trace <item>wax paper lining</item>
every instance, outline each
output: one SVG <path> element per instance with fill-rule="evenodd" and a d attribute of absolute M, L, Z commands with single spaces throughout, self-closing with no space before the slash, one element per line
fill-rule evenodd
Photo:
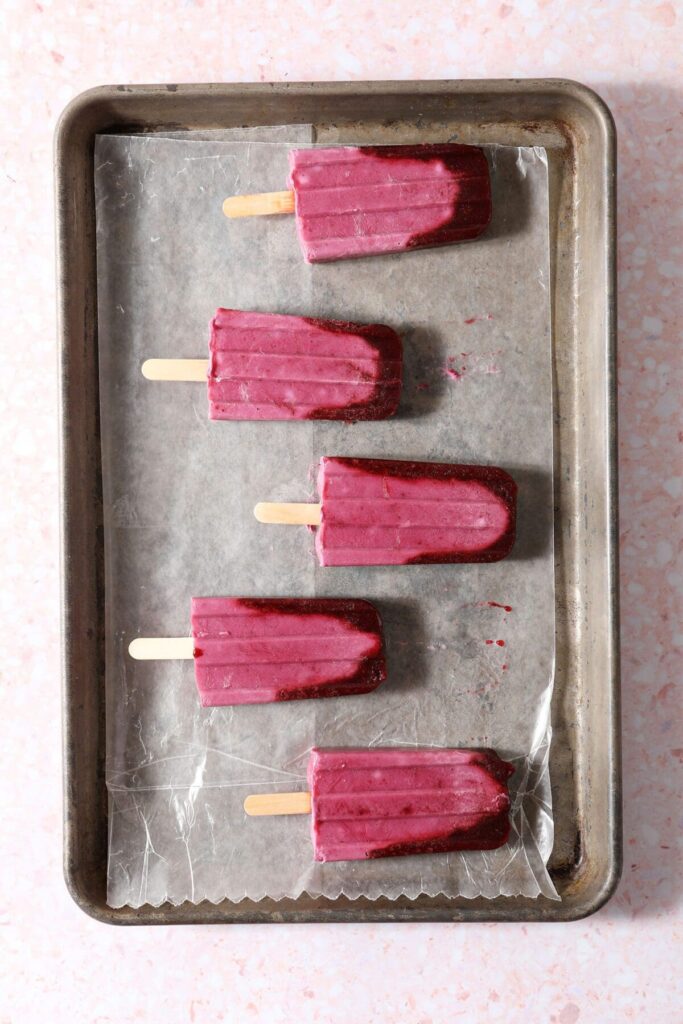
<path fill-rule="evenodd" d="M 311 126 L 220 132 L 98 137 L 95 149 L 100 377 L 106 574 L 107 785 L 109 802 L 108 902 L 111 906 L 311 896 L 339 897 L 557 895 L 545 867 L 554 841 L 548 765 L 554 656 L 553 463 L 547 164 L 543 149 L 487 147 L 493 178 L 494 218 L 485 238 L 459 246 L 313 266 L 302 261 L 293 216 L 225 220 L 220 204 L 227 195 L 285 189 L 290 145 L 313 143 Z M 248 818 L 241 807 L 247 793 L 304 789 L 308 752 L 312 746 L 491 746 L 515 764 L 511 840 L 501 850 L 322 864 L 314 862 L 308 816 Z M 309 530 L 257 524 L 251 509 L 258 500 L 315 501 L 314 470 L 322 454 L 384 457 L 501 465 L 519 484 L 518 539 L 511 557 L 497 564 L 321 569 L 317 564 Z M 149 357 L 199 358 L 207 352 L 208 321 L 219 306 L 384 323 L 401 333 L 405 351 L 405 380 L 399 414 L 389 421 L 366 424 L 209 422 L 204 385 L 148 382 L 139 367 Z M 376 603 L 385 624 L 389 677 L 377 691 L 358 697 L 215 709 L 199 708 L 190 661 L 135 662 L 126 651 L 134 636 L 188 636 L 190 596 L 360 596 Z"/>

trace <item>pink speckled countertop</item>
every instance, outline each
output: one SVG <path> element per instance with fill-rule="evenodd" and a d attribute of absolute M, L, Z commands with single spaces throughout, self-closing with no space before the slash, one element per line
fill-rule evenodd
<path fill-rule="evenodd" d="M 680 871 L 680 762 L 683 757 L 680 709 L 682 623 L 679 510 L 683 491 L 680 397 L 681 232 L 674 219 L 683 181 L 673 134 L 680 128 L 683 7 L 654 0 L 509 0 L 505 2 L 318 0 L 213 2 L 209 0 L 123 0 L 112 6 L 81 0 L 4 0 L 2 14 L 1 99 L 5 113 L 2 146 L 2 280 L 6 288 L 0 311 L 3 369 L 0 438 L 7 473 L 2 504 L 3 722 L 1 775 L 0 1022 L 245 1022 L 447 1022 L 653 1022 L 683 1020 L 679 978 L 682 883 Z M 485 77 L 571 77 L 596 87 L 614 111 L 619 134 L 620 389 L 625 837 L 625 874 L 615 899 L 593 918 L 570 925 L 262 926 L 120 930 L 94 923 L 72 904 L 61 879 L 60 802 L 57 456 L 51 134 L 59 112 L 74 95 L 91 85 L 115 82 L 433 78 Z"/>

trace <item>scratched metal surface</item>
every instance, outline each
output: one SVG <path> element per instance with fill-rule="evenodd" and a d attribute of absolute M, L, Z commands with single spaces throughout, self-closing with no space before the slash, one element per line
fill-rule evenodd
<path fill-rule="evenodd" d="M 121 87 L 100 89 L 77 99 L 64 116 L 56 138 L 62 362 L 64 500 L 65 874 L 73 896 L 85 911 L 104 920 L 121 923 L 307 920 L 492 920 L 574 919 L 596 909 L 611 894 L 620 870 L 620 805 L 615 524 L 614 317 L 614 137 L 610 115 L 594 94 L 571 82 L 473 82 L 348 85 Z M 314 121 L 319 141 L 370 138 L 382 142 L 407 140 L 424 128 L 468 141 L 547 147 L 550 167 L 554 338 L 555 429 L 556 671 L 552 773 L 557 835 L 549 869 L 563 902 L 514 898 L 496 901 L 431 898 L 364 901 L 311 899 L 210 904 L 110 910 L 105 902 L 107 820 L 104 781 L 102 506 L 98 435 L 92 144 L 96 131 L 210 128 Z"/>

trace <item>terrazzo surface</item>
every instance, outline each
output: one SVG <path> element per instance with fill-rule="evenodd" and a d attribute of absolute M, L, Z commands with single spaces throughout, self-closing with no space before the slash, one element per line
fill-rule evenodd
<path fill-rule="evenodd" d="M 681 420 L 681 67 L 683 7 L 673 2 L 514 0 L 507 3 L 391 2 L 180 2 L 120 0 L 119 4 L 5 0 L 0 11 L 0 97 L 2 108 L 0 314 L 3 378 L 0 394 L 0 442 L 6 474 L 0 506 L 3 740 L 0 750 L 0 1022 L 246 1022 L 398 1022 L 436 1024 L 448 1021 L 651 1022 L 683 1020 L 680 978 L 681 898 L 682 629 L 680 508 L 683 497 L 683 424 Z M 384 925 L 199 927 L 119 930 L 89 920 L 70 900 L 61 876 L 61 848 L 57 410 L 51 139 L 58 114 L 73 96 L 98 83 L 342 80 L 553 76 L 577 79 L 596 88 L 614 112 L 619 136 L 619 373 L 625 864 L 622 882 L 613 900 L 593 917 L 570 925 Z"/>

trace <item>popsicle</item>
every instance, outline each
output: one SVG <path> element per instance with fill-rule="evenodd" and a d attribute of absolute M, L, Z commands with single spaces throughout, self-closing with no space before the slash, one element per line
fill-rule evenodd
<path fill-rule="evenodd" d="M 500 560 L 509 553 L 515 540 L 516 484 L 506 471 L 498 468 L 422 462 L 329 457 L 321 458 L 317 480 L 321 504 L 258 503 L 253 511 L 260 522 L 302 524 L 316 527 L 315 547 L 321 566 L 380 565 L 398 565 L 428 563 L 489 562 Z"/>
<path fill-rule="evenodd" d="M 191 607 L 192 636 L 179 638 L 137 638 L 129 647 L 130 655 L 138 659 L 193 658 L 200 703 L 206 707 L 263 703 L 310 698 L 346 696 L 371 692 L 386 678 L 386 671 L 381 619 L 373 605 L 360 599 L 300 598 L 204 598 L 192 598 Z"/>
<path fill-rule="evenodd" d="M 149 359 L 141 366 L 144 377 L 155 380 L 208 380 L 209 417 L 213 420 L 262 420 L 317 419 L 353 421 L 385 419 L 395 413 L 400 398 L 402 374 L 402 342 L 394 330 L 382 324 L 364 324 L 219 308 L 210 324 L 209 360 Z"/>
<path fill-rule="evenodd" d="M 452 143 L 403 146 L 345 147 L 294 149 L 290 152 L 290 191 L 232 197 L 224 201 L 223 212 L 229 217 L 295 212 L 298 236 L 305 260 L 312 263 L 441 246 L 476 238 L 486 229 L 492 216 L 489 164 L 481 148 Z"/>
<path fill-rule="evenodd" d="M 491 750 L 397 748 L 327 749 L 312 748 L 308 769 L 309 792 L 251 795 L 244 802 L 246 814 L 255 815 L 312 813 L 312 836 L 316 861 L 357 860 L 463 850 L 492 850 L 505 844 L 510 832 L 508 780 L 515 768 Z"/>

